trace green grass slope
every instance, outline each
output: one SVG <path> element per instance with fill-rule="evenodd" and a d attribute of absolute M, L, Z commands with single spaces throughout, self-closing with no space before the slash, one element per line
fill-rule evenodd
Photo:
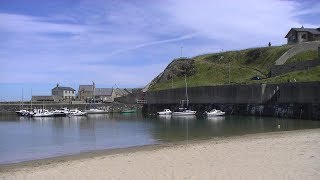
<path fill-rule="evenodd" d="M 276 60 L 293 46 L 285 46 L 266 47 L 258 48 L 254 48 L 237 51 L 231 51 L 219 53 L 201 55 L 191 58 L 194 62 L 195 73 L 193 73 L 187 77 L 188 87 L 229 84 L 229 66 L 230 68 L 230 83 L 235 84 L 269 83 L 287 82 L 290 79 L 295 79 L 298 81 L 312 81 L 319 80 L 319 68 L 312 69 L 308 72 L 304 71 L 300 72 L 289 73 L 282 76 L 271 78 L 266 78 L 272 65 L 274 65 Z M 172 75 L 164 81 L 158 81 L 155 79 L 154 83 L 150 86 L 150 90 L 159 90 L 173 88 L 185 87 L 184 76 L 178 76 Z M 298 56 L 300 60 L 305 58 L 314 57 L 314 52 L 313 52 Z M 255 76 L 259 76 L 263 78 L 262 80 L 252 80 L 250 79 Z M 171 70 L 166 69 L 168 73 Z"/>

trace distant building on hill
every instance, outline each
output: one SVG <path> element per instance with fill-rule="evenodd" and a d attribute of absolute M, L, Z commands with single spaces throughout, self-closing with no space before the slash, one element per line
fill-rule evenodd
<path fill-rule="evenodd" d="M 285 37 L 286 39 L 287 37 L 287 44 L 292 44 L 304 42 L 313 41 L 320 41 L 320 28 L 304 28 L 303 26 L 300 28 L 291 28 L 290 30 Z"/>
<path fill-rule="evenodd" d="M 59 86 L 59 85 L 58 83 L 56 87 L 52 89 L 52 96 L 56 98 L 54 99 L 59 99 L 59 101 L 70 101 L 75 100 L 76 96 L 76 93 L 74 89 L 70 87 L 65 87 Z"/>

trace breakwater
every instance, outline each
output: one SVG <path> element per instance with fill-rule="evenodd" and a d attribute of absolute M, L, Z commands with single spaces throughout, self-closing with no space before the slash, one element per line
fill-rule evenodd
<path fill-rule="evenodd" d="M 211 86 L 195 87 L 188 88 L 189 106 L 200 114 L 207 110 L 214 108 L 218 108 L 227 112 L 227 114 L 250 115 L 270 116 L 320 120 L 320 82 L 302 82 L 300 83 L 265 84 L 237 85 Z M 154 113 L 165 108 L 177 109 L 180 106 L 181 100 L 185 100 L 185 88 L 179 88 L 157 91 L 153 91 L 146 93 L 147 104 L 143 107 L 143 112 L 148 113 Z"/>

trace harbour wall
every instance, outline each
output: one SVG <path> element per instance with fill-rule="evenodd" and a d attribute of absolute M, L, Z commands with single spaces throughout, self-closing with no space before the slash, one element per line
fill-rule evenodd
<path fill-rule="evenodd" d="M 210 86 L 196 87 L 192 87 L 188 88 L 189 106 L 195 110 L 200 114 L 213 108 L 218 108 L 224 110 L 229 114 L 248 115 L 272 116 L 307 119 L 320 119 L 320 82 L 304 82 L 302 83 L 263 84 L 239 85 Z M 147 103 L 143 108 L 143 112 L 148 113 L 154 113 L 165 108 L 177 109 L 180 105 L 181 101 L 186 99 L 186 95 L 185 88 L 179 88 L 177 89 L 172 89 L 147 92 L 145 96 Z"/>

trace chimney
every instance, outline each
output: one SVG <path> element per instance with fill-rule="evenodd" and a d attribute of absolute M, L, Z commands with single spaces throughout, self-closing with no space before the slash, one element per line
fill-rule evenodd
<path fill-rule="evenodd" d="M 304 28 L 303 24 L 301 28 Z"/>
<path fill-rule="evenodd" d="M 59 83 L 57 83 L 56 87 L 59 87 Z"/>

